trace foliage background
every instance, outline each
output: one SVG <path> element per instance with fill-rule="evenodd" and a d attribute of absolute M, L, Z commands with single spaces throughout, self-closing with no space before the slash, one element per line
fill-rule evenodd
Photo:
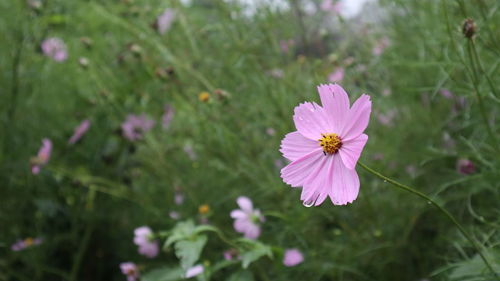
<path fill-rule="evenodd" d="M 498 0 L 458 1 L 380 1 L 365 8 L 356 18 L 347 19 L 321 11 L 309 15 L 303 8 L 307 1 L 289 1 L 290 9 L 278 10 L 262 7 L 253 17 L 245 16 L 243 7 L 232 2 L 200 0 L 187 6 L 175 1 L 73 1 L 51 0 L 35 11 L 24 1 L 1 1 L 0 6 L 0 119 L 1 123 L 0 186 L 0 280 L 123 280 L 118 264 L 131 259 L 140 265 L 142 273 L 166 266 L 172 271 L 179 263 L 172 248 L 151 261 L 139 255 L 132 241 L 134 227 L 149 225 L 155 230 L 170 230 L 178 222 L 167 215 L 175 209 L 184 218 L 200 223 L 199 205 L 208 204 L 211 211 L 204 217 L 232 241 L 238 238 L 228 213 L 236 207 L 235 199 L 242 194 L 250 197 L 267 218 L 259 241 L 272 248 L 273 257 L 262 257 L 243 270 L 237 262 L 215 272 L 215 265 L 222 261 L 222 252 L 229 247 L 214 233 L 206 234 L 209 239 L 199 261 L 213 271 L 212 280 L 492 280 L 472 247 L 445 218 L 425 202 L 393 188 L 358 168 L 362 184 L 359 198 L 349 206 L 334 206 L 327 202 L 317 208 L 304 208 L 299 201 L 299 190 L 289 188 L 280 180 L 278 166 L 284 164 L 278 149 L 284 134 L 295 129 L 292 120 L 293 108 L 302 101 L 318 101 L 315 86 L 326 81 L 329 73 L 343 66 L 346 75 L 341 83 L 353 99 L 366 92 L 373 97 L 373 113 L 368 132 L 370 139 L 360 160 L 391 177 L 396 178 L 430 195 L 449 209 L 482 246 L 493 264 L 500 265 L 499 198 L 500 175 L 498 118 L 500 109 L 499 70 L 500 58 Z M 129 113 L 145 113 L 158 122 L 142 141 L 133 143 L 122 138 L 119 127 Z M 40 42 L 52 36 L 63 38 L 69 49 L 69 60 L 58 64 L 40 53 Z M 36 176 L 30 173 L 29 162 L 46 136 L 55 143 L 50 163 Z M 177 10 L 176 20 L 167 34 L 159 35 L 150 25 L 166 7 Z M 283 248 L 300 248 L 306 261 L 297 267 L 287 268 L 281 264 Z M 83 118 L 90 118 L 93 124 L 84 139 L 74 147 L 66 144 L 74 129 Z M 11 252 L 10 247 L 19 237 L 44 237 L 44 244 L 19 252 Z M 473 43 L 463 36 L 460 29 L 465 18 L 473 18 L 478 28 Z M 468 158 L 477 166 L 474 175 L 459 174 L 455 166 L 459 158 Z M 160 121 L 165 103 L 176 109 L 168 131 L 161 128 Z M 391 43 L 381 56 L 373 56 L 372 48 L 385 36 Z M 396 116 L 390 126 L 379 123 L 379 116 L 393 111 Z M 281 52 L 280 41 L 292 39 L 296 42 L 289 52 Z M 175 189 L 186 195 L 186 202 L 180 206 L 174 204 Z M 200 102 L 197 95 L 205 90 L 211 94 L 210 102 Z M 224 89 L 231 97 L 218 100 L 215 89 Z M 173 74 L 159 77 L 157 69 L 173 68 Z M 447 87 L 455 96 L 449 100 L 439 93 Z M 282 79 L 269 74 L 275 69 L 283 70 Z M 79 38 L 89 37 L 93 44 L 87 48 Z M 77 62 L 82 56 L 90 60 L 87 68 Z M 134 53 L 131 43 L 141 49 Z M 196 157 L 190 157 L 186 151 L 192 150 Z"/>

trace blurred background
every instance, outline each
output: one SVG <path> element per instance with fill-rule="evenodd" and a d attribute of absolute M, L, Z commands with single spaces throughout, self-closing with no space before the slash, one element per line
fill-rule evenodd
<path fill-rule="evenodd" d="M 427 202 L 393 187 L 357 167 L 361 183 L 359 199 L 346 206 L 335 206 L 328 200 L 319 207 L 305 208 L 300 201 L 300 191 L 281 182 L 280 169 L 287 164 L 278 149 L 285 134 L 294 130 L 293 108 L 303 101 L 319 101 L 315 87 L 321 83 L 340 83 L 354 100 L 364 92 L 372 96 L 373 108 L 367 133 L 370 138 L 359 161 L 426 194 L 448 209 L 472 236 L 495 269 L 500 273 L 500 129 L 500 2 L 493 0 L 398 0 L 392 1 L 278 0 L 181 0 L 74 0 L 4 0 L 0 4 L 0 280 L 213 280 L 243 281 L 260 280 L 496 280 L 470 244 L 452 223 Z M 251 218 L 261 231 L 256 239 L 246 239 L 234 229 L 230 211 L 239 208 L 236 199 L 246 195 L 258 211 Z"/>

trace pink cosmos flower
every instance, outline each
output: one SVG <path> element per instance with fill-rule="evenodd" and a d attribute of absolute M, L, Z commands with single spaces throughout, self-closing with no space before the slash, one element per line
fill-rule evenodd
<path fill-rule="evenodd" d="M 33 238 L 29 237 L 27 238 L 22 240 L 18 240 L 12 245 L 11 246 L 11 250 L 14 251 L 20 251 L 25 249 L 36 245 L 40 245 L 43 241 L 43 239 L 41 238 Z"/>
<path fill-rule="evenodd" d="M 153 233 L 150 228 L 146 226 L 142 226 L 134 230 L 135 237 L 134 238 L 134 242 L 139 248 L 138 250 L 140 254 L 145 256 L 149 258 L 153 258 L 157 256 L 159 252 L 159 242 L 152 239 Z"/>
<path fill-rule="evenodd" d="M 283 262 L 284 265 L 288 267 L 292 267 L 297 265 L 303 262 L 304 259 L 302 253 L 297 249 L 287 249 L 285 252 Z"/>
<path fill-rule="evenodd" d="M 201 265 L 196 265 L 190 268 L 186 271 L 185 278 L 189 278 L 194 277 L 204 272 L 204 267 Z"/>
<path fill-rule="evenodd" d="M 127 276 L 127 281 L 134 281 L 138 280 L 139 276 L 139 270 L 136 264 L 132 262 L 125 262 L 120 264 L 120 268 L 123 274 Z"/>
<path fill-rule="evenodd" d="M 41 167 L 47 164 L 50 158 L 52 149 L 52 142 L 48 139 L 46 138 L 42 140 L 42 146 L 39 150 L 37 156 L 32 158 L 31 161 L 31 166 L 32 174 L 39 174 Z"/>
<path fill-rule="evenodd" d="M 361 95 L 350 108 L 348 95 L 340 85 L 335 84 L 319 85 L 318 90 L 322 105 L 306 102 L 296 107 L 293 119 L 297 130 L 286 135 L 282 141 L 280 150 L 285 158 L 292 162 L 281 170 L 281 176 L 284 182 L 294 187 L 303 187 L 301 196 L 304 206 L 318 206 L 329 196 L 334 205 L 343 205 L 353 202 L 358 196 L 360 184 L 355 166 L 368 139 L 367 135 L 363 133 L 369 122 L 371 110 L 371 101 L 369 96 L 365 94 Z"/>
<path fill-rule="evenodd" d="M 86 120 L 82 121 L 78 127 L 76 127 L 74 133 L 67 143 L 71 144 L 75 144 L 78 140 L 80 140 L 85 133 L 86 133 L 89 128 L 91 123 L 90 122 L 87 118 Z"/>
<path fill-rule="evenodd" d="M 122 131 L 124 137 L 131 141 L 135 141 L 143 138 L 143 134 L 151 130 L 155 123 L 154 121 L 150 119 L 144 114 L 140 115 L 135 115 L 131 114 L 127 116 L 126 121 L 121 125 Z"/>
<path fill-rule="evenodd" d="M 475 172 L 475 166 L 473 162 L 468 159 L 459 159 L 457 162 L 457 171 L 461 174 L 467 175 Z"/>
<path fill-rule="evenodd" d="M 250 239 L 257 239 L 260 235 L 261 231 L 260 227 L 260 223 L 264 222 L 265 218 L 258 209 L 254 209 L 252 202 L 249 198 L 244 196 L 237 197 L 237 203 L 241 209 L 236 209 L 230 212 L 230 216 L 235 220 L 233 225 L 236 232 L 243 233 L 245 238 Z"/>
<path fill-rule="evenodd" d="M 168 129 L 173 118 L 175 112 L 171 105 L 165 105 L 164 108 L 164 113 L 162 117 L 162 126 L 164 129 Z"/>
<path fill-rule="evenodd" d="M 68 55 L 67 52 L 67 48 L 63 41 L 59 38 L 49 38 L 44 40 L 41 45 L 42 52 L 47 56 L 51 58 L 57 62 L 61 62 L 67 59 Z"/>
<path fill-rule="evenodd" d="M 336 82 L 340 82 L 343 80 L 345 71 L 344 72 L 344 68 L 338 68 L 337 70 L 333 72 L 328 75 L 328 81 L 331 82 L 335 83 Z"/>
<path fill-rule="evenodd" d="M 339 14 L 341 10 L 341 3 L 342 2 L 338 1 L 334 3 L 333 2 L 332 0 L 323 0 L 320 6 L 321 10 L 322 10 L 325 12 L 332 12 L 336 14 Z"/>
<path fill-rule="evenodd" d="M 175 18 L 175 11 L 172 9 L 168 8 L 164 10 L 164 12 L 159 16 L 158 17 L 156 23 L 158 30 L 159 34 L 163 34 L 169 30 Z"/>

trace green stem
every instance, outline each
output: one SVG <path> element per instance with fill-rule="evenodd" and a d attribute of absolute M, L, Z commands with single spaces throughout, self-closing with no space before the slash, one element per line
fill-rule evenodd
<path fill-rule="evenodd" d="M 487 133 L 493 142 L 494 148 L 498 153 L 500 150 L 498 147 L 498 142 L 488 120 L 486 110 L 482 96 L 480 93 L 479 88 L 478 75 L 474 61 L 474 57 L 472 53 L 472 44 L 473 46 L 472 40 L 469 40 L 469 46 L 468 44 L 467 49 L 469 56 L 469 58 L 473 75 L 472 83 L 476 94 L 481 115 L 484 123 L 486 127 Z"/>
<path fill-rule="evenodd" d="M 396 187 L 411 193 L 425 200 L 434 206 L 452 222 L 466 238 L 476 250 L 485 264 L 488 268 L 493 274 L 497 280 L 500 280 L 499 276 L 494 270 L 492 266 L 486 257 L 483 253 L 480 247 L 472 237 L 456 219 L 443 207 L 431 198 L 425 194 L 406 185 L 400 183 L 383 175 L 380 173 L 368 167 L 359 161 L 358 163 L 361 167 L 370 173 L 378 177 L 386 182 L 390 183 Z"/>

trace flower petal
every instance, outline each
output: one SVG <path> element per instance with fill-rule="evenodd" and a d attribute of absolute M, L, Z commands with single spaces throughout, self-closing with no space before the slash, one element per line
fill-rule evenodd
<path fill-rule="evenodd" d="M 244 196 L 241 196 L 237 198 L 237 203 L 243 211 L 247 213 L 251 213 L 253 210 L 253 206 L 252 202 L 248 197 Z"/>
<path fill-rule="evenodd" d="M 371 103 L 370 96 L 364 94 L 358 98 L 349 111 L 349 113 L 344 125 L 341 135 L 342 140 L 345 141 L 356 138 L 363 133 L 367 126 L 369 122 L 371 110 Z"/>
<path fill-rule="evenodd" d="M 361 134 L 361 135 L 354 139 L 348 140 L 343 142 L 341 149 L 339 151 L 340 156 L 342 159 L 344 165 L 349 169 L 354 169 L 356 164 L 365 145 L 369 137 L 365 134 Z"/>
<path fill-rule="evenodd" d="M 231 218 L 236 219 L 244 219 L 248 217 L 248 215 L 246 213 L 239 209 L 232 210 L 230 214 Z"/>
<path fill-rule="evenodd" d="M 305 155 L 309 153 L 320 146 L 317 141 L 314 141 L 304 137 L 304 136 L 297 131 L 285 135 L 287 136 L 282 140 L 280 152 L 282 153 L 284 157 L 292 161 L 296 160 Z"/>
<path fill-rule="evenodd" d="M 315 170 L 311 172 L 304 182 L 304 185 L 301 196 L 301 200 L 303 201 L 305 206 L 317 206 L 321 204 L 325 200 L 329 193 L 329 189 L 331 189 L 331 181 L 328 180 L 328 172 L 331 166 L 332 166 L 333 156 L 328 155 L 319 160 Z"/>
<path fill-rule="evenodd" d="M 319 140 L 321 138 L 321 134 L 329 133 L 331 129 L 328 123 L 327 116 L 324 111 L 323 108 L 316 104 L 306 102 L 296 107 L 294 111 L 294 122 L 298 132 L 305 137 L 315 141 Z"/>
<path fill-rule="evenodd" d="M 257 239 L 260 235 L 261 231 L 259 226 L 253 223 L 250 223 L 244 232 L 244 237 L 248 239 Z"/>
<path fill-rule="evenodd" d="M 304 180 L 306 179 L 316 166 L 321 157 L 324 157 L 321 146 L 320 148 L 316 149 L 300 158 L 292 162 L 286 166 L 281 170 L 281 176 L 284 182 L 294 187 L 303 186 Z"/>
<path fill-rule="evenodd" d="M 350 170 L 346 168 L 342 161 L 341 157 L 338 155 L 334 155 L 333 166 L 333 187 L 330 191 L 329 195 L 331 200 L 334 205 L 346 205 L 347 203 L 351 203 L 357 198 L 359 191 L 360 184 L 358 175 L 355 169 Z"/>
<path fill-rule="evenodd" d="M 341 86 L 337 84 L 330 84 L 324 85 L 325 84 L 318 86 L 318 90 L 323 108 L 332 126 L 332 131 L 328 133 L 333 133 L 340 134 L 343 128 L 345 122 L 344 121 L 347 116 L 349 112 L 349 99 L 347 94 Z"/>

